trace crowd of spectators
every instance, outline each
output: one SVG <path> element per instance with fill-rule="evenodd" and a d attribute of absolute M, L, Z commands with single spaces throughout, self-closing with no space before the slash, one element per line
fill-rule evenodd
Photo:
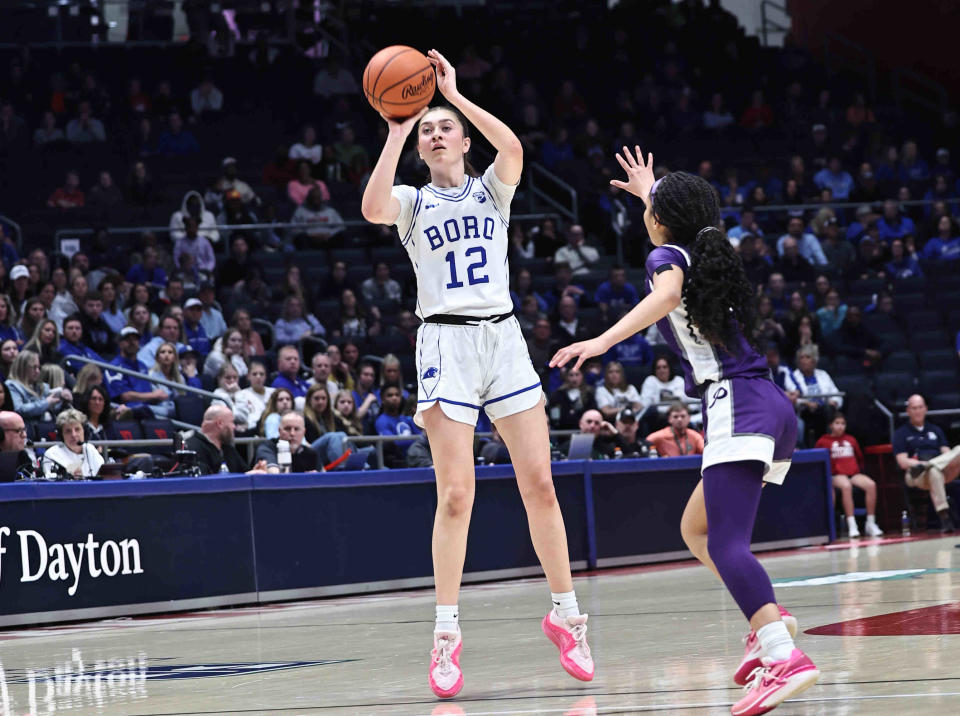
<path fill-rule="evenodd" d="M 253 135 L 224 149 L 216 136 L 253 105 L 224 70 L 257 65 L 258 90 L 271 97 L 270 77 L 296 64 L 280 50 L 277 56 L 207 60 L 200 75 L 133 73 L 74 62 L 45 78 L 29 51 L 13 55 L 0 89 L 0 155 L 65 168 L 59 175 L 48 169 L 45 209 L 66 227 L 93 220 L 98 230 L 69 256 L 2 237 L 3 265 L 0 273 L 0 356 L 5 408 L 17 410 L 33 429 L 72 407 L 84 413 L 87 435 L 111 434 L 110 423 L 184 418 L 187 399 L 171 383 L 214 392 L 215 424 L 268 439 L 255 464 L 275 465 L 276 439 L 292 435 L 296 466 L 334 464 L 360 435 L 410 435 L 387 450 L 388 465 L 429 463 L 429 446 L 411 419 L 417 387 L 413 356 L 417 322 L 413 273 L 391 230 L 350 223 L 383 136 L 382 122 L 365 106 L 348 59 L 327 58 L 313 80 L 310 118 L 268 138 L 269 157 L 252 150 Z M 550 370 L 546 364 L 558 346 L 596 334 L 637 304 L 645 290 L 642 266 L 646 251 L 641 202 L 609 185 L 615 151 L 634 144 L 659 149 L 657 171 L 690 170 L 715 185 L 728 238 L 741 256 L 758 298 L 758 324 L 747 328 L 767 356 L 773 378 L 797 406 L 801 445 L 812 446 L 844 408 L 854 433 L 862 429 L 866 395 L 899 406 L 917 387 L 960 405 L 955 351 L 945 332 L 960 329 L 960 315 L 926 299 L 934 276 L 947 297 L 960 298 L 960 284 L 948 281 L 960 259 L 960 183 L 949 136 L 934 131 L 916 140 L 878 97 L 875 107 L 859 87 L 830 86 L 804 53 L 790 47 L 773 58 L 781 83 L 761 83 L 744 93 L 682 46 L 690 37 L 716 46 L 733 67 L 759 57 L 744 44 L 741 58 L 729 44 L 739 32 L 721 10 L 693 11 L 683 36 L 667 27 L 655 62 L 644 64 L 625 30 L 610 30 L 613 76 L 629 78 L 622 88 L 590 85 L 575 66 L 554 84 L 526 75 L 503 46 L 464 47 L 457 64 L 464 91 L 506 120 L 523 140 L 526 161 L 540 163 L 577 189 L 579 223 L 551 217 L 511 223 L 510 240 L 513 304 L 546 393 L 551 427 L 583 431 L 585 417 L 641 454 L 692 454 L 701 449 L 699 402 L 684 395 L 682 378 L 654 327 L 576 370 Z M 112 236 L 104 230 L 122 208 L 146 208 L 169 230 Z M 583 28 L 565 36 L 573 57 L 590 51 L 598 34 Z M 401 159 L 400 177 L 418 182 L 415 152 Z M 74 355 L 103 360 L 135 375 L 86 367 Z M 107 144 L 121 147 L 122 168 L 104 160 Z M 751 148 L 758 160 L 724 154 L 725 145 Z M 485 460 L 506 452 L 494 438 Z M 79 156 L 85 160 L 83 173 L 68 162 Z M 611 258 L 620 245 L 625 264 Z M 106 88 L 120 80 L 124 94 Z"/>

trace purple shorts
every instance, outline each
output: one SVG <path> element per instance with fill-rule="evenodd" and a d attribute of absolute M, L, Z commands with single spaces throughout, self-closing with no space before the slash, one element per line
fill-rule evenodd
<path fill-rule="evenodd" d="M 721 463 L 753 460 L 762 462 L 767 466 L 763 481 L 781 484 L 789 468 L 797 440 L 797 417 L 790 401 L 781 389 L 768 379 L 757 377 L 736 377 L 709 383 L 702 397 L 702 409 L 705 444 L 702 469 Z"/>

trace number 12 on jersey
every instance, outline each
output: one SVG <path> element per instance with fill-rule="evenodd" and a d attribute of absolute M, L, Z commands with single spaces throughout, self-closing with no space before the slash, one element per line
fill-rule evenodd
<path fill-rule="evenodd" d="M 466 250 L 465 254 L 466 258 L 478 253 L 480 258 L 467 266 L 467 276 L 469 285 L 483 284 L 489 282 L 489 276 L 485 274 L 477 276 L 475 272 L 485 266 L 487 259 L 484 247 L 480 246 L 474 246 Z M 455 252 L 450 250 L 445 256 L 445 260 L 449 264 L 450 274 L 450 282 L 446 283 L 446 288 L 450 289 L 463 287 L 464 283 L 458 279 Z"/>

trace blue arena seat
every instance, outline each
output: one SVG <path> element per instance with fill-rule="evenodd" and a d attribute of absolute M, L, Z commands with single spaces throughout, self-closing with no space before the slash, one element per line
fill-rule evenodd
<path fill-rule="evenodd" d="M 943 349 L 936 349 L 924 351 L 918 354 L 919 365 L 926 371 L 940 370 L 941 371 L 957 371 L 960 366 L 957 353 L 952 349 L 947 348 Z"/>
<path fill-rule="evenodd" d="M 918 368 L 916 356 L 911 351 L 903 350 L 898 350 L 888 355 L 883 362 L 883 370 L 889 372 L 901 372 L 916 373 Z"/>
<path fill-rule="evenodd" d="M 888 373 L 884 372 L 876 376 L 875 383 L 875 391 L 877 398 L 891 407 L 902 407 L 907 398 L 916 391 L 916 380 L 914 374 L 908 373 Z"/>
<path fill-rule="evenodd" d="M 114 423 L 114 427 L 122 440 L 138 440 L 143 439 L 143 432 L 139 422 L 135 421 L 118 421 Z"/>

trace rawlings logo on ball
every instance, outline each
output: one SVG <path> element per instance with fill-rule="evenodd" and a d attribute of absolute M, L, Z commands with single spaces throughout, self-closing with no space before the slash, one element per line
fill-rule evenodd
<path fill-rule="evenodd" d="M 402 90 L 402 98 L 406 99 L 420 95 L 429 89 L 432 93 L 434 78 L 434 73 L 431 71 L 422 75 L 419 83 L 415 84 L 410 83 L 404 86 Z"/>

